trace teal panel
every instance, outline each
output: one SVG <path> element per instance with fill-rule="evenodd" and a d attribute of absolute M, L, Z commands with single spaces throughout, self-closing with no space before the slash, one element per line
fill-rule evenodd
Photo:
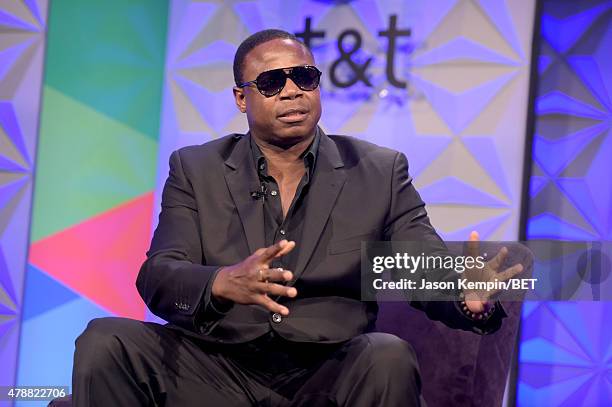
<path fill-rule="evenodd" d="M 74 98 L 116 119 L 157 140 L 164 67 L 168 2 L 164 0 L 62 0 L 51 2 L 50 8 L 45 83 Z"/>

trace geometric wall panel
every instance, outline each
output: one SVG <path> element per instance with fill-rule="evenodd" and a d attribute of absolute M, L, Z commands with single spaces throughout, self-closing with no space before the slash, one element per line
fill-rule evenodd
<path fill-rule="evenodd" d="M 516 124 L 526 122 L 528 87 L 534 7 L 534 1 L 443 1 L 430 8 L 426 2 L 368 1 L 334 2 L 307 1 L 212 1 L 202 2 L 182 0 L 171 2 L 161 138 L 159 147 L 155 214 L 159 208 L 161 189 L 168 172 L 168 156 L 175 148 L 190 144 L 199 144 L 232 132 L 246 132 L 246 119 L 236 108 L 232 94 L 232 64 L 235 51 L 242 40 L 255 31 L 267 28 L 279 28 L 296 33 L 304 32 L 306 19 L 310 18 L 312 28 L 324 37 L 311 40 L 311 49 L 322 72 L 321 93 L 323 113 L 320 123 L 326 132 L 354 136 L 399 150 L 406 153 L 417 188 L 423 192 L 433 223 L 446 238 L 466 239 L 470 230 L 477 228 L 484 239 L 517 239 L 518 233 L 525 127 Z M 353 29 L 361 36 L 361 44 L 353 59 L 362 67 L 371 58 L 366 74 L 372 87 L 359 80 L 354 86 L 343 88 L 335 86 L 330 77 L 351 74 L 349 67 L 336 64 L 341 56 L 336 43 L 346 29 Z M 410 30 L 410 35 L 397 38 L 394 50 L 394 70 L 396 78 L 406 83 L 405 89 L 395 86 L 386 75 L 388 39 L 378 34 L 389 27 L 391 16 L 395 16 L 397 30 Z"/>
<path fill-rule="evenodd" d="M 612 0 L 580 2 L 544 0 L 542 13 L 537 98 L 527 237 L 531 239 L 546 239 L 608 241 L 612 239 L 612 183 L 609 178 L 612 173 L 612 66 L 610 55 L 612 47 Z M 609 405 L 612 398 L 612 337 L 609 328 L 610 304 L 605 302 L 553 303 L 539 302 L 526 306 L 523 318 L 517 403 L 522 406 L 570 406 L 579 405 L 592 406 Z"/>
<path fill-rule="evenodd" d="M 45 86 L 43 97 L 43 111 L 41 119 L 41 137 L 39 148 L 38 166 L 45 169 L 37 174 L 37 183 L 32 221 L 32 241 L 38 241 L 143 194 L 153 189 L 157 143 L 151 137 L 88 106 L 50 86 Z M 66 146 L 70 146 L 76 154 L 68 160 Z M 79 120 L 72 119 L 79 116 Z"/>
<path fill-rule="evenodd" d="M 152 192 L 142 196 L 32 244 L 29 259 L 31 264 L 46 272 L 49 276 L 113 313 L 136 319 L 143 319 L 145 315 L 145 306 L 138 293 L 135 286 L 136 277 L 140 266 L 145 259 L 145 254 L 149 245 L 148 241 L 151 234 L 150 225 L 152 214 Z"/>
<path fill-rule="evenodd" d="M 22 320 L 26 320 L 31 319 L 52 309 L 75 299 L 79 298 L 79 294 L 60 283 L 55 279 L 30 264 L 27 270 L 25 286 L 29 287 L 23 302 L 22 315 Z M 36 300 L 40 298 L 48 298 L 45 302 Z"/>
<path fill-rule="evenodd" d="M 72 359 L 75 338 L 83 331 L 90 320 L 96 318 L 114 316 L 87 299 L 76 295 L 74 299 L 55 306 L 45 312 L 32 316 L 22 322 L 22 337 L 19 349 L 19 370 L 16 382 L 23 386 L 44 384 L 46 385 L 71 387 Z M 30 402 L 22 402 L 22 406 L 46 406 L 48 402 L 36 403 Z"/>
<path fill-rule="evenodd" d="M 612 331 L 603 327 L 612 311 L 612 305 L 607 302 L 596 303 L 580 302 L 576 303 L 564 302 L 540 303 L 523 316 L 522 335 L 520 353 L 520 376 L 517 402 L 519 406 L 600 406 L 607 405 L 612 398 L 612 387 L 609 376 L 611 367 L 612 345 Z"/>
<path fill-rule="evenodd" d="M 47 13 L 47 0 L 0 2 L 0 367 L 0 386 L 9 386 L 15 383 L 23 301 L 24 279 L 26 266 L 34 168 L 35 164 L 40 92 L 43 73 L 43 59 L 45 51 L 45 40 Z M 9 402 L 0 402 L 0 406 L 9 405 Z"/>

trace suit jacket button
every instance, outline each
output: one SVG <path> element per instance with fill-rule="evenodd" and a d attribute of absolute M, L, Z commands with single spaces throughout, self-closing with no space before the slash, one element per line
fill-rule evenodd
<path fill-rule="evenodd" d="M 272 321 L 275 323 L 280 323 L 282 320 L 282 316 L 278 313 L 274 313 L 272 316 Z"/>

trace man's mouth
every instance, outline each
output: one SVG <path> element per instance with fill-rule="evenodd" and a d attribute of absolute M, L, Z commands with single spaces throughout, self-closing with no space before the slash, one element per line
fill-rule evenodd
<path fill-rule="evenodd" d="M 306 119 L 308 115 L 308 110 L 301 108 L 296 108 L 292 109 L 288 109 L 276 117 L 282 122 L 289 123 L 300 122 Z"/>

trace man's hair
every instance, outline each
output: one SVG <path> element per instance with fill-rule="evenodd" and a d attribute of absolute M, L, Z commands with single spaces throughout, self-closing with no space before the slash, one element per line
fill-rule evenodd
<path fill-rule="evenodd" d="M 311 51 L 293 34 L 286 31 L 275 29 L 266 29 L 253 34 L 244 40 L 239 46 L 234 57 L 233 70 L 234 78 L 236 85 L 238 85 L 244 82 L 243 71 L 245 59 L 248 53 L 257 46 L 275 39 L 289 39 L 295 41 L 303 46 L 312 57 Z"/>

